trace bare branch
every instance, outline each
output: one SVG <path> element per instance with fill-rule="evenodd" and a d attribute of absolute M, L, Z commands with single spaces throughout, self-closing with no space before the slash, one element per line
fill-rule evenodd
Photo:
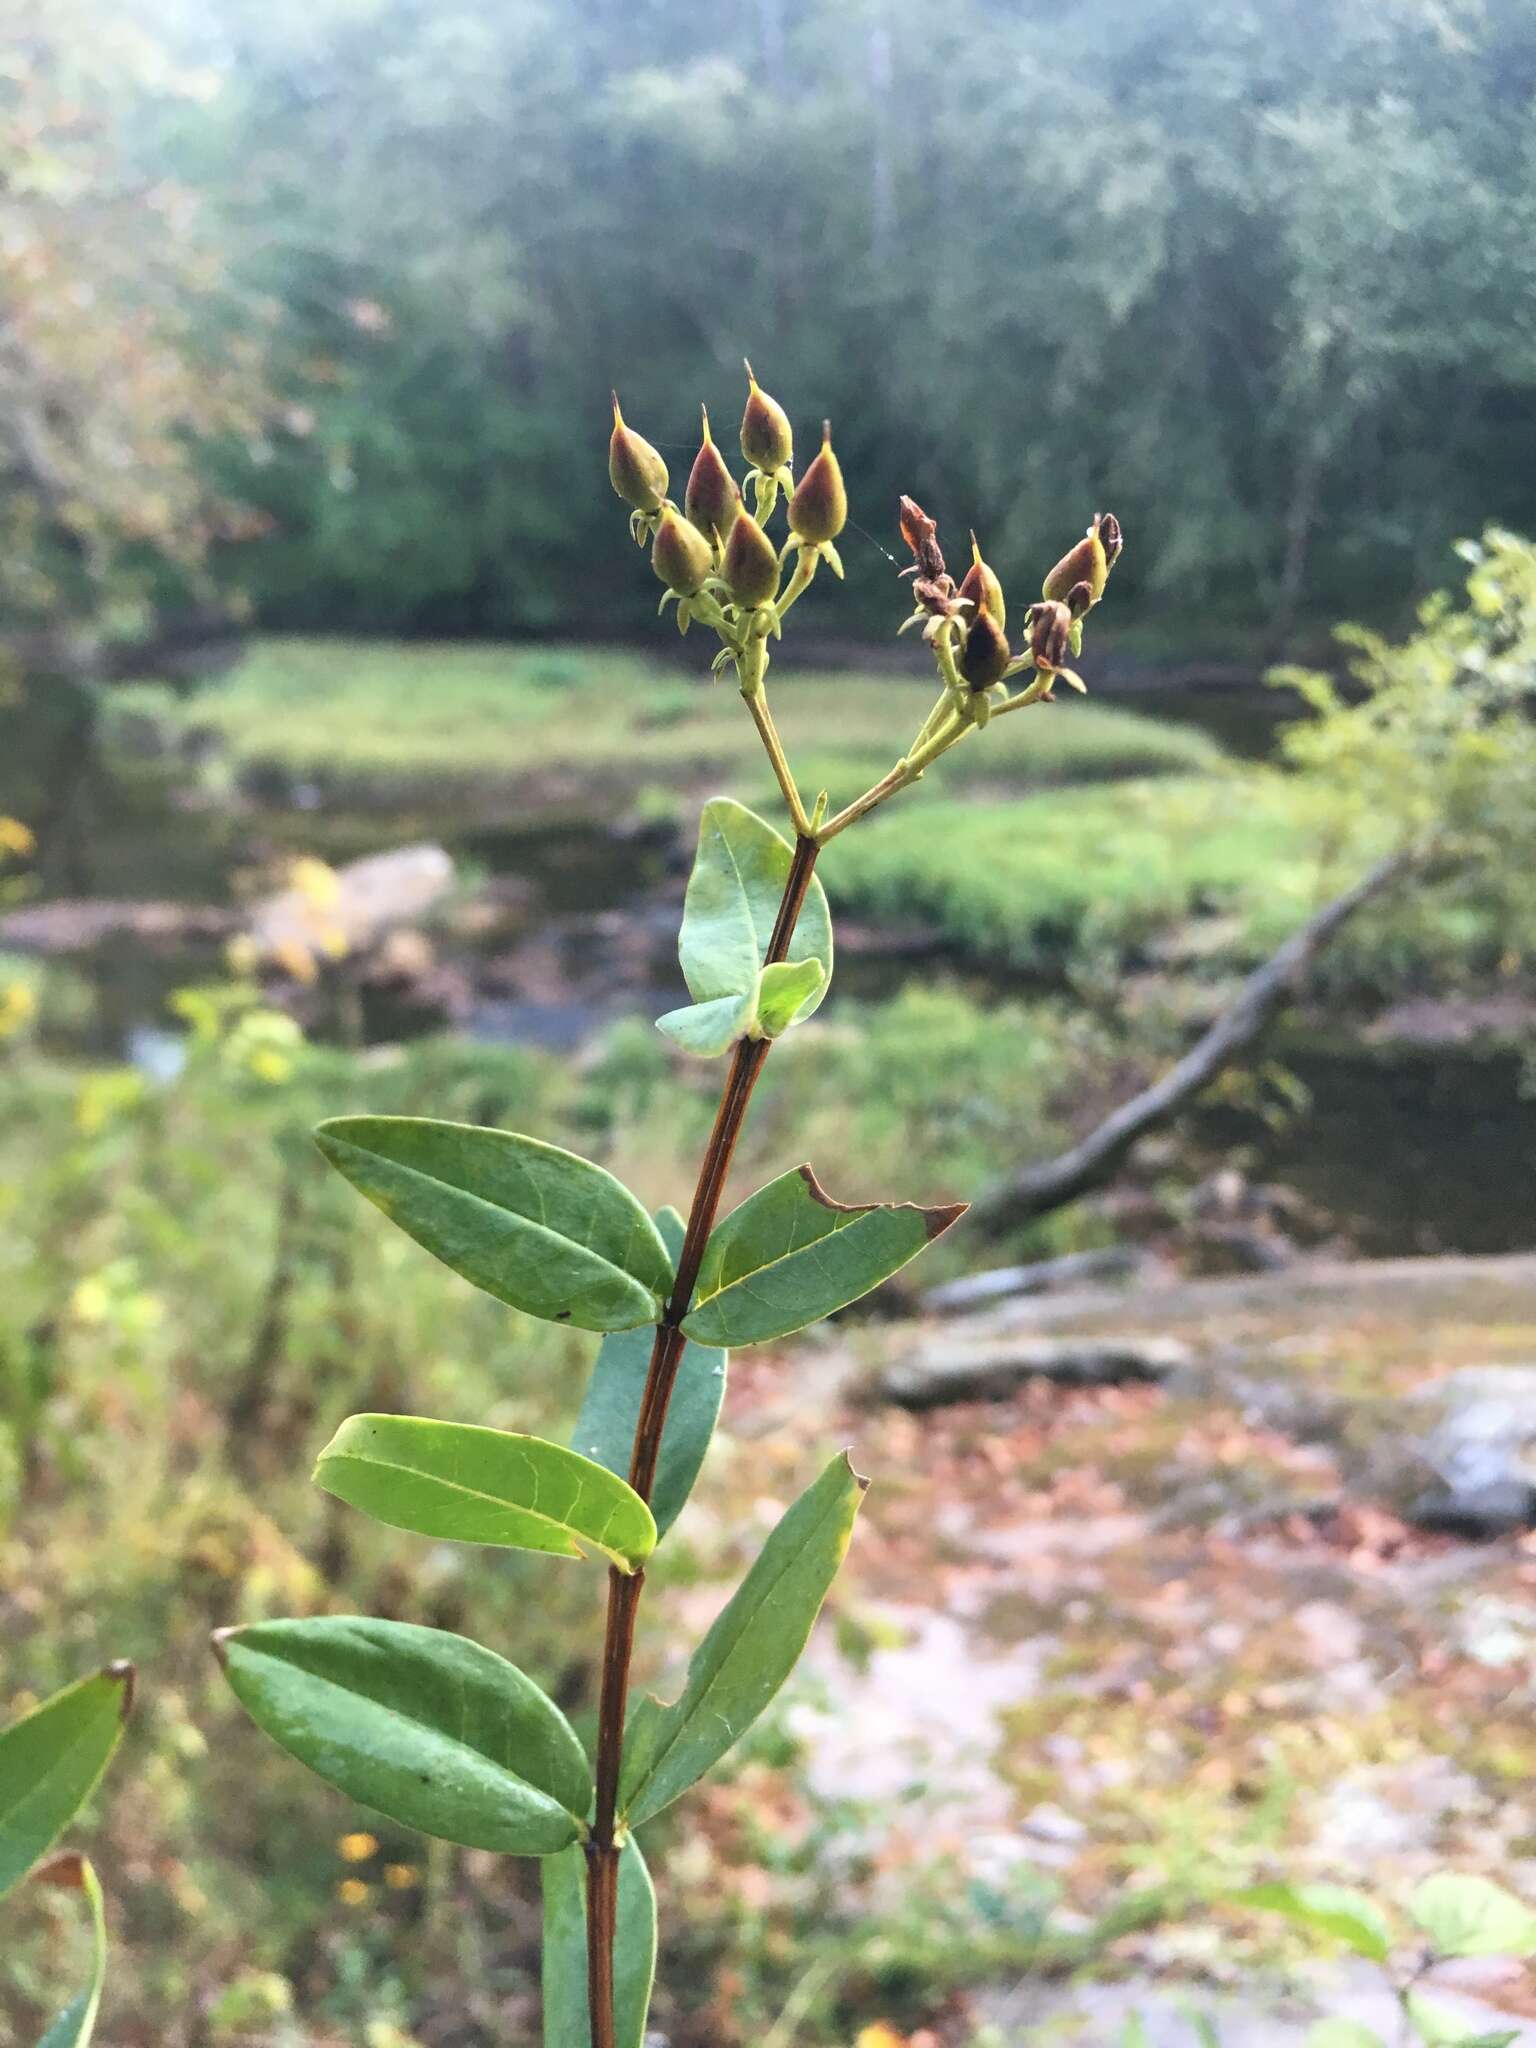
<path fill-rule="evenodd" d="M 1359 910 L 1386 891 L 1417 864 L 1417 856 L 1404 848 L 1380 860 L 1364 877 L 1325 906 L 1245 981 L 1236 999 L 1175 1065 L 1155 1083 L 1117 1108 L 1092 1133 L 1052 1160 L 1025 1168 L 986 1189 L 972 1206 L 971 1217 L 987 1232 L 998 1233 L 1060 1208 L 1108 1178 L 1147 1133 L 1172 1118 L 1226 1068 L 1252 1048 L 1278 1014 L 1294 999 L 1315 957 Z"/>

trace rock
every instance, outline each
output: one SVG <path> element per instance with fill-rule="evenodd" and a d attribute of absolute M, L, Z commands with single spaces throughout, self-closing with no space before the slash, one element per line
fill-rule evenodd
<path fill-rule="evenodd" d="M 1164 1381 L 1192 1364 L 1189 1348 L 1175 1339 L 1152 1336 L 1070 1338 L 1004 1337 L 977 1340 L 930 1338 L 887 1367 L 876 1383 L 876 1397 L 908 1408 L 928 1408 L 955 1402 L 1008 1398 L 1026 1379 L 1041 1377 L 1076 1387 Z"/>
<path fill-rule="evenodd" d="M 965 1311 L 1007 1298 L 1038 1293 L 1059 1286 L 1134 1276 L 1146 1256 L 1134 1247 L 1107 1247 L 968 1275 L 931 1289 L 920 1297 L 923 1310 L 940 1314 Z"/>
<path fill-rule="evenodd" d="M 261 901 L 250 915 L 249 936 L 257 961 L 289 966 L 303 958 L 342 957 L 372 950 L 387 934 L 424 916 L 448 893 L 454 880 L 451 856 L 439 845 L 425 843 L 393 849 L 330 869 L 310 863 L 307 880 Z"/>
<path fill-rule="evenodd" d="M 54 901 L 28 905 L 0 917 L 0 945 L 31 953 L 61 955 L 90 950 L 113 939 L 126 937 L 144 945 L 179 945 L 190 940 L 217 940 L 228 936 L 237 928 L 235 914 L 219 908 L 164 901 L 85 898 L 65 898 Z"/>
<path fill-rule="evenodd" d="M 1432 1475 L 1432 1482 L 1410 1503 L 1409 1517 L 1425 1528 L 1485 1540 L 1536 1525 L 1536 1366 L 1489 1366 L 1461 1368 L 1423 1390 L 1418 1401 L 1429 1410 L 1418 1449 L 1418 1460 Z"/>

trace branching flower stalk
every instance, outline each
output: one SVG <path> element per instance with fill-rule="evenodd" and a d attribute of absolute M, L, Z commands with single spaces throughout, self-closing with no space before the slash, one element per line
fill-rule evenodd
<path fill-rule="evenodd" d="M 833 966 L 830 915 L 816 865 L 823 848 L 996 716 L 1050 700 L 1056 681 L 1083 688 L 1068 666 L 1122 543 L 1117 521 L 1102 514 L 1046 577 L 1018 654 L 1008 644 L 1003 586 L 978 549 L 959 584 L 948 574 L 933 520 L 903 498 L 900 529 L 913 554 L 913 614 L 935 662 L 938 696 L 889 772 L 835 813 L 822 790 L 808 806 L 773 718 L 767 676 L 787 616 L 825 566 L 838 579 L 848 497 L 829 427 L 797 483 L 790 419 L 749 370 L 739 444 L 748 466 L 743 488 L 715 445 L 707 417 L 680 507 L 661 453 L 626 424 L 615 396 L 609 475 L 684 634 L 697 622 L 716 636 L 715 674 L 732 672 L 784 799 L 790 837 L 724 797 L 705 805 L 678 949 L 691 1001 L 656 1022 L 687 1053 L 727 1059 L 724 1084 L 686 1219 L 667 1209 L 654 1218 L 601 1166 L 517 1133 L 410 1118 L 340 1116 L 317 1131 L 322 1153 L 396 1224 L 467 1280 L 521 1312 L 604 1335 L 571 1447 L 498 1430 L 385 1414 L 348 1417 L 319 1458 L 316 1483 L 392 1526 L 426 1537 L 607 1559 L 609 1582 L 595 1749 L 590 1759 L 555 1703 L 515 1666 L 463 1637 L 360 1616 L 261 1622 L 222 1632 L 217 1645 L 230 1685 L 265 1730 L 333 1785 L 398 1821 L 460 1844 L 543 1858 L 545 2048 L 642 2048 L 654 1967 L 656 1906 L 634 1832 L 732 1748 L 792 1671 L 842 1559 L 866 1482 L 839 1456 L 790 1508 L 695 1653 L 678 1700 L 629 1699 L 645 1564 L 690 1495 L 719 1413 L 728 1348 L 789 1336 L 869 1293 L 957 1219 L 965 1206 L 836 1202 L 807 1164 L 789 1169 L 722 1218 L 721 1203 L 748 1107 L 774 1040 L 820 1006 Z M 769 532 L 784 502 L 785 536 Z"/>

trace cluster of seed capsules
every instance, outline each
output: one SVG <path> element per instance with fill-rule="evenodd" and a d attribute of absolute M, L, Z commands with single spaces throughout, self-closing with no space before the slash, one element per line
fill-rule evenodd
<path fill-rule="evenodd" d="M 664 588 L 661 604 L 676 601 L 680 631 L 696 617 L 713 624 L 726 644 L 716 666 L 738 655 L 745 640 L 779 634 L 783 616 L 824 560 L 840 578 L 844 571 L 835 543 L 847 521 L 847 494 L 827 423 L 821 447 L 797 485 L 793 477 L 793 432 L 786 412 L 759 384 L 747 364 L 748 394 L 739 434 L 753 510 L 712 438 L 707 412 L 681 509 L 668 497 L 669 471 L 661 452 L 625 424 L 616 393 L 608 466 L 613 487 L 631 510 L 631 532 L 641 546 L 650 541 L 653 570 Z M 1114 514 L 1096 514 L 1085 535 L 1047 574 L 1040 599 L 1025 611 L 1026 644 L 1016 656 L 1007 638 L 1004 588 L 972 537 L 972 564 L 958 584 L 947 570 L 934 522 L 910 497 L 900 500 L 900 531 L 912 553 L 914 611 L 900 630 L 920 623 L 956 709 L 978 724 L 1003 703 L 1046 701 L 1058 679 L 1081 691 L 1082 680 L 1065 664 L 1080 653 L 1084 621 L 1101 597 L 1124 540 Z M 787 494 L 788 538 L 777 548 L 765 530 L 782 491 Z M 1006 685 L 1025 670 L 1034 672 L 1028 689 L 1011 698 Z M 792 549 L 799 554 L 790 585 L 780 594 L 782 572 Z"/>

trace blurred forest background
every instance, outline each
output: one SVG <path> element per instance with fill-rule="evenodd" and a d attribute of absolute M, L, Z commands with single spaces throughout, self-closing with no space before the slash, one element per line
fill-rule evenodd
<path fill-rule="evenodd" d="M 271 1753 L 213 1682 L 207 1629 L 268 1613 L 355 1609 L 473 1630 L 589 1702 L 594 1586 L 416 1544 L 332 1513 L 304 1476 L 339 1415 L 392 1405 L 557 1434 L 577 1410 L 591 1345 L 477 1298 L 326 1185 L 306 1133 L 319 1114 L 369 1107 L 513 1124 L 600 1157 L 653 1204 L 684 1195 L 713 1109 L 713 1072 L 670 1054 L 649 1021 L 680 998 L 674 935 L 700 801 L 724 789 L 769 812 L 774 788 L 738 701 L 673 634 L 604 473 L 611 386 L 683 486 L 704 405 L 732 459 L 747 356 L 792 414 L 802 459 L 829 415 L 851 494 L 846 586 L 824 575 L 795 612 L 772 687 L 801 783 L 845 801 L 886 769 L 928 708 L 924 652 L 902 641 L 898 494 L 936 514 L 955 567 L 974 527 L 1019 619 L 1045 568 L 1106 508 L 1128 534 L 1075 699 L 983 734 L 824 863 L 842 950 L 833 1001 L 775 1057 L 738 1186 L 812 1156 L 843 1193 L 978 1198 L 974 1216 L 868 1316 L 739 1360 L 706 1483 L 655 1576 L 654 1636 L 691 1637 L 818 1453 L 849 1440 L 879 1480 L 811 1668 L 735 1769 L 662 1824 L 662 2038 L 673 2048 L 1011 2048 L 1080 2021 L 1102 2045 L 1131 2012 L 1228 2011 L 1235 1978 L 1278 1985 L 1299 1957 L 1217 1903 L 1277 1870 L 1392 1885 L 1446 1861 L 1536 1887 L 1536 1228 L 1536 723 L 1536 120 L 1536 14 L 1526 0 L 735 0 L 709 11 L 666 0 L 0 0 L 0 1716 L 114 1655 L 140 1661 L 143 1704 L 94 1821 L 115 1936 L 104 2036 L 136 2048 L 464 2048 L 537 2030 L 537 1902 L 528 1871 L 384 1831 Z M 29 2048 L 81 1962 L 69 1901 L 11 1901 L 0 1959 L 0 2048 Z M 1131 1149 L 1033 1180 L 1221 1028 L 1245 992 L 1265 1023 Z"/>

